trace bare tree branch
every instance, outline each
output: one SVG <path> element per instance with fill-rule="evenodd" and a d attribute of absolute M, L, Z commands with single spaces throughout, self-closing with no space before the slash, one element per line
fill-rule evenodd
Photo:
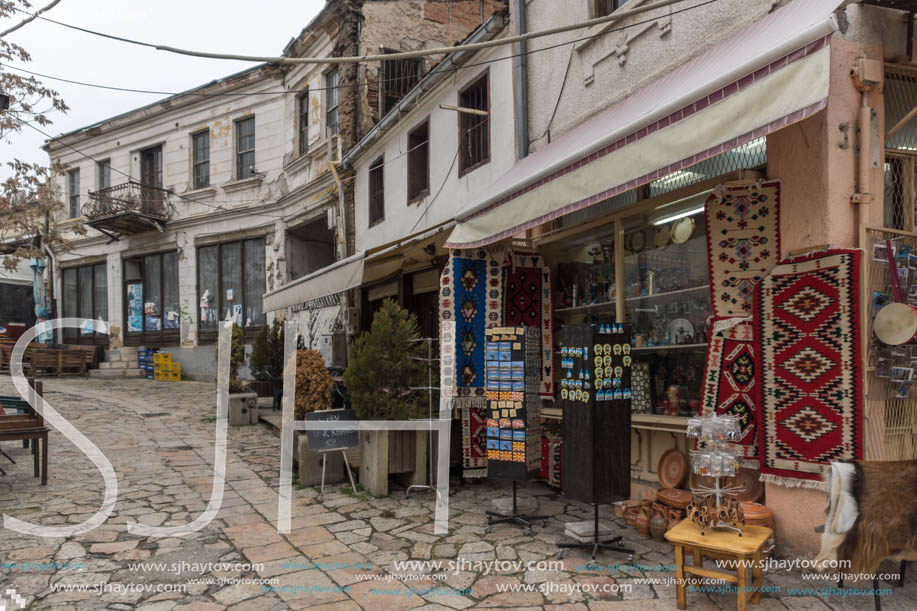
<path fill-rule="evenodd" d="M 50 10 L 62 1 L 60 0 L 53 0 L 49 4 L 37 11 L 27 18 L 22 21 L 18 24 L 0 33 L 0 38 L 4 37 L 9 34 L 23 27 L 37 18 L 41 14 Z"/>

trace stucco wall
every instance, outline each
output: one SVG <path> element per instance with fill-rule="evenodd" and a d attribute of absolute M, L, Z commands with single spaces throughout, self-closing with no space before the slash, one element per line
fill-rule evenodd
<path fill-rule="evenodd" d="M 850 79 L 850 70 L 856 58 L 862 54 L 875 59 L 882 59 L 882 48 L 864 45 L 835 37 L 831 44 L 831 77 L 828 106 L 826 110 L 798 124 L 768 136 L 768 176 L 782 179 L 781 208 L 781 245 L 783 253 L 820 244 L 829 244 L 834 247 L 857 247 L 858 231 L 856 206 L 849 200 L 856 190 L 857 169 L 856 140 L 857 113 L 861 100 Z M 785 556 L 810 556 L 818 550 L 820 538 L 813 529 L 824 521 L 825 494 L 819 491 L 766 484 L 766 504 L 775 512 L 778 549 Z M 869 223 L 882 224 L 883 170 L 881 165 L 871 172 L 871 192 L 876 197 L 869 210 Z M 868 95 L 869 104 L 878 112 L 880 134 L 884 132 L 882 95 L 878 92 Z M 840 128 L 848 125 L 847 134 Z"/>

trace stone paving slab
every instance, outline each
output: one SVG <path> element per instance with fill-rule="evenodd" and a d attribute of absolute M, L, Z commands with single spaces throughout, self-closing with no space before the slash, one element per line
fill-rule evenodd
<path fill-rule="evenodd" d="M 567 523 L 592 519 L 592 508 L 569 500 L 543 484 L 532 482 L 520 489 L 521 504 L 553 517 L 526 537 L 517 527 L 502 525 L 485 535 L 485 512 L 505 505 L 511 486 L 501 482 L 451 483 L 449 534 L 433 534 L 433 494 L 396 491 L 386 499 L 352 494 L 345 485 L 332 485 L 320 501 L 314 488 L 293 487 L 292 533 L 276 532 L 281 441 L 268 425 L 229 428 L 225 492 L 215 520 L 187 537 L 142 537 L 127 533 L 127 522 L 169 526 L 190 523 L 207 508 L 213 486 L 215 387 L 201 382 L 166 383 L 143 379 L 52 378 L 45 381 L 45 398 L 105 454 L 118 476 L 118 501 L 107 521 L 96 529 L 73 537 L 35 538 L 0 527 L 0 595 L 12 588 L 26 600 L 26 608 L 47 610 L 139 609 L 175 611 L 314 609 L 528 609 L 595 611 L 675 609 L 675 588 L 660 581 L 674 576 L 664 571 L 623 571 L 612 566 L 627 559 L 610 555 L 598 559 L 603 567 L 589 567 L 586 552 L 571 550 L 559 561 L 555 554 Z M 97 512 L 105 495 L 101 474 L 83 453 L 55 430 L 51 432 L 49 484 L 43 488 L 32 474 L 29 452 L 16 442 L 2 445 L 18 464 L 3 464 L 9 475 L 0 476 L 0 513 L 42 525 L 78 524 Z M 836 586 L 826 579 L 806 581 L 797 573 L 766 571 L 765 585 L 783 589 L 765 595 L 757 609 L 803 611 L 872 609 L 872 597 L 788 596 L 786 587 L 823 588 Z M 600 516 L 636 552 L 635 565 L 671 564 L 675 560 L 671 545 L 641 538 L 603 507 Z M 884 610 L 917 609 L 917 577 L 882 600 Z M 688 593 L 689 609 L 736 609 L 735 595 Z M 418 564 L 398 571 L 394 563 L 409 560 L 447 563 L 440 568 Z M 9 377 L 0 375 L 0 394 L 16 394 Z M 372 590 L 414 589 L 412 595 L 377 595 Z M 557 564 L 516 568 L 510 562 L 550 562 Z M 475 563 L 491 563 L 487 575 Z M 628 585 L 628 592 L 601 591 Z M 531 591 L 505 592 L 514 585 Z"/>

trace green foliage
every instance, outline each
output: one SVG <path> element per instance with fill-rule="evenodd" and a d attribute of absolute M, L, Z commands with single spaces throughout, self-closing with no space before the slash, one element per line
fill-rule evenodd
<path fill-rule="evenodd" d="M 365 333 L 356 340 L 351 350 L 349 365 L 344 375 L 345 384 L 358 418 L 362 420 L 400 420 L 419 417 L 426 415 L 426 393 L 410 390 L 409 387 L 427 386 L 428 363 L 415 359 L 428 357 L 424 342 L 411 341 L 420 338 L 419 327 L 416 317 L 387 299 L 375 316 L 369 333 Z"/>
<path fill-rule="evenodd" d="M 230 375 L 229 388 L 230 392 L 243 392 L 245 388 L 238 379 L 238 374 L 239 368 L 245 363 L 244 338 L 242 330 L 237 324 L 233 323 L 230 356 Z M 219 361 L 219 340 L 214 348 L 214 352 L 215 360 L 218 367 Z"/>
<path fill-rule="evenodd" d="M 256 336 L 249 358 L 249 364 L 254 380 L 269 381 L 282 375 L 283 367 L 284 327 L 279 318 L 275 318 L 271 328 L 264 327 Z"/>

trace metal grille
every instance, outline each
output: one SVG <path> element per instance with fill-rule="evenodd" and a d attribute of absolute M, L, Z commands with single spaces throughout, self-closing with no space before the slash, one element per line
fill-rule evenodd
<path fill-rule="evenodd" d="M 384 219 L 384 159 L 381 157 L 373 163 L 369 170 L 369 222 L 370 226 Z"/>
<path fill-rule="evenodd" d="M 917 114 L 917 69 L 905 66 L 886 64 L 885 72 L 884 97 L 886 135 L 886 148 L 902 151 L 917 151 L 917 123 L 914 119 Z"/>
<path fill-rule="evenodd" d="M 727 152 L 699 163 L 685 170 L 678 171 L 648 184 L 648 197 L 654 197 L 741 169 L 752 169 L 765 166 L 767 162 L 766 138 L 760 138 Z M 552 230 L 574 226 L 598 218 L 636 203 L 639 199 L 638 194 L 641 187 L 608 199 L 587 208 L 573 212 L 562 217 L 553 223 Z"/>
<path fill-rule="evenodd" d="M 461 142 L 459 170 L 460 175 L 489 160 L 490 156 L 489 145 L 489 117 L 464 112 L 460 113 Z M 484 74 L 481 78 L 461 92 L 459 97 L 460 105 L 464 108 L 485 111 L 489 110 L 488 74 Z"/>
<path fill-rule="evenodd" d="M 884 209 L 883 226 L 895 229 L 910 230 L 914 228 L 915 189 L 914 174 L 914 157 L 888 152 L 886 156 L 885 166 L 884 195 Z"/>
<path fill-rule="evenodd" d="M 409 59 L 386 60 L 381 62 L 382 100 L 382 115 L 387 114 L 420 80 L 423 68 L 423 59 Z"/>
<path fill-rule="evenodd" d="M 868 229 L 867 234 L 866 275 L 868 300 L 865 305 L 869 308 L 866 317 L 866 335 L 869 339 L 866 349 L 867 381 L 865 392 L 865 404 L 864 459 L 869 460 L 908 460 L 917 458 L 917 390 L 912 388 L 907 397 L 898 397 L 898 384 L 878 375 L 879 359 L 890 359 L 892 366 L 912 368 L 911 345 L 892 347 L 882 344 L 873 336 L 872 321 L 877 305 L 890 295 L 889 269 L 887 262 L 875 261 L 872 256 L 875 244 L 883 244 L 886 239 L 891 240 L 898 254 L 904 251 L 917 254 L 917 233 Z M 912 277 L 915 270 L 910 270 L 907 280 L 901 284 L 906 295 L 911 286 L 917 286 L 917 278 Z M 899 259 L 899 269 L 908 265 Z"/>
<path fill-rule="evenodd" d="M 767 162 L 766 138 L 762 137 L 751 141 L 736 148 L 654 181 L 649 184 L 647 197 L 651 198 L 720 176 L 730 172 L 742 169 L 752 169 L 765 166 Z"/>

